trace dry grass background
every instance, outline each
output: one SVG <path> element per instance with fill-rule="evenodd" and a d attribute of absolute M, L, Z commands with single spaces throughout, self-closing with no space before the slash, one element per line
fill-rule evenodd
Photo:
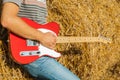
<path fill-rule="evenodd" d="M 56 49 L 62 53 L 63 54 L 61 58 L 58 61 L 64 65 L 72 71 L 82 79 L 80 80 L 120 80 L 120 0 L 49 0 L 47 1 L 48 5 L 48 10 L 49 12 L 48 21 L 57 21 L 60 25 L 61 30 L 59 35 L 62 36 L 80 36 L 87 37 L 85 36 L 94 37 L 100 35 L 107 37 L 112 39 L 112 43 L 104 44 L 106 43 L 97 43 L 99 42 L 93 43 L 77 43 L 67 44 L 69 43 L 63 44 L 57 44 Z M 0 80 L 35 80 L 25 72 L 22 69 L 19 65 L 14 63 L 8 56 L 5 51 L 5 47 L 3 43 L 4 42 L 0 42 Z"/>

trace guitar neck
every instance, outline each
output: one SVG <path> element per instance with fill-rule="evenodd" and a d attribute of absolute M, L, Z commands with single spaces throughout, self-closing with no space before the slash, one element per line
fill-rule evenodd
<path fill-rule="evenodd" d="M 76 37 L 72 36 L 74 37 L 68 37 L 60 36 L 57 38 L 57 42 L 55 43 L 71 43 L 84 42 L 101 42 L 108 43 L 98 37 Z"/>

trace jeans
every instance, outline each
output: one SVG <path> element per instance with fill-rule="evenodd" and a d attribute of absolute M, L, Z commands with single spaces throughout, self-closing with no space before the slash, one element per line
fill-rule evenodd
<path fill-rule="evenodd" d="M 24 70 L 26 70 L 34 77 L 38 79 L 36 80 L 81 80 L 79 78 L 66 68 L 54 59 L 49 57 L 42 57 L 37 60 L 29 64 L 22 65 L 24 66 L 22 67 L 26 69 Z"/>

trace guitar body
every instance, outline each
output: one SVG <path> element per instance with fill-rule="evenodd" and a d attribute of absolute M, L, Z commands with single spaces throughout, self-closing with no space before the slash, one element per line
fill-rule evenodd
<path fill-rule="evenodd" d="M 35 55 L 33 56 L 22 56 L 19 54 L 23 51 L 38 51 L 39 49 L 39 47 L 37 46 L 27 46 L 27 42 L 26 39 L 14 34 L 15 33 L 10 32 L 9 38 L 10 42 L 10 45 L 11 55 L 13 59 L 13 60 L 20 64 L 27 64 L 32 62 L 36 60 L 42 56 Z M 37 23 L 27 18 L 20 18 L 27 23 L 27 24 L 36 29 L 45 29 L 49 30 L 53 32 L 57 35 L 59 32 L 59 25 L 57 23 L 53 22 L 48 23 L 43 25 Z"/>

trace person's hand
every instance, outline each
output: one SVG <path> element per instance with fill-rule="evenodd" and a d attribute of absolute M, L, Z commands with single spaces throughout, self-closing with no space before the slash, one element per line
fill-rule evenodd
<path fill-rule="evenodd" d="M 57 38 L 53 33 L 49 32 L 45 33 L 43 33 L 43 35 L 40 41 L 40 45 L 41 44 L 46 47 L 52 49 L 55 47 Z"/>

